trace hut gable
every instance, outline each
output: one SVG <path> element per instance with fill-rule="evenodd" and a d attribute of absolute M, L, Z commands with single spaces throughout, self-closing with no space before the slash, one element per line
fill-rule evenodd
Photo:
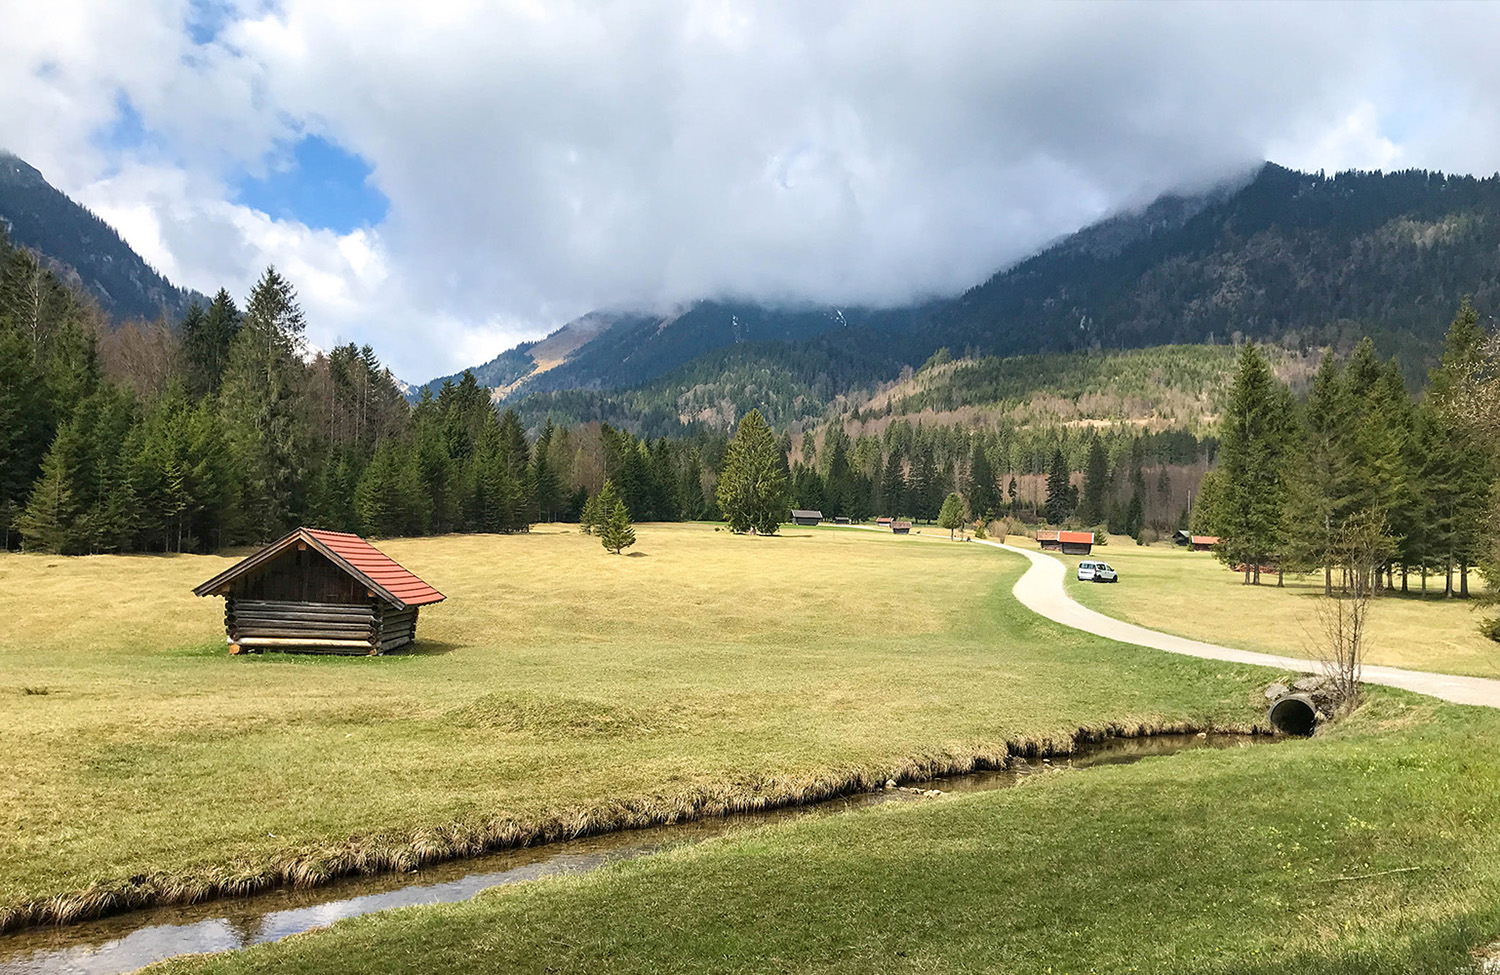
<path fill-rule="evenodd" d="M 325 602 L 361 602 L 377 597 L 400 609 L 440 602 L 445 596 L 357 535 L 301 527 L 194 589 L 197 596 L 237 594 L 250 598 L 289 599 Z"/>
<path fill-rule="evenodd" d="M 198 596 L 221 595 L 226 599 L 225 622 L 232 653 L 248 648 L 343 653 L 381 653 L 410 643 L 414 638 L 418 608 L 445 599 L 442 594 L 364 540 L 352 534 L 299 528 L 194 589 Z"/>

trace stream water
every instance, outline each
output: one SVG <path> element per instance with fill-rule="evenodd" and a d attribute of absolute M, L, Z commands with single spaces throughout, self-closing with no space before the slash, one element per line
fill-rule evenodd
<path fill-rule="evenodd" d="M 1049 770 L 1125 763 L 1193 748 L 1247 747 L 1275 739 L 1230 735 L 1173 735 L 1131 739 L 1113 739 L 1083 747 L 1072 756 L 1051 760 L 1037 760 L 1013 770 L 978 772 L 900 788 L 861 793 L 810 805 L 706 819 L 513 850 L 478 858 L 438 864 L 405 874 L 352 878 L 309 890 L 282 889 L 250 897 L 212 901 L 198 905 L 156 908 L 69 926 L 31 929 L 0 936 L 0 975 L 115 975 L 181 954 L 225 951 L 277 940 L 343 919 L 391 908 L 465 900 L 486 889 L 551 876 L 586 872 L 616 861 L 648 855 L 668 847 L 692 844 L 750 827 L 811 816 L 836 815 L 884 803 L 929 801 L 929 789 L 953 794 L 1011 787 L 1024 777 Z"/>

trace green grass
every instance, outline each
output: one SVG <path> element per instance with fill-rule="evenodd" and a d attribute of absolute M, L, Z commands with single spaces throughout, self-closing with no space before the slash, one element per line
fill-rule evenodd
<path fill-rule="evenodd" d="M 1108 615 L 1181 636 L 1262 652 L 1312 658 L 1322 638 L 1317 609 L 1323 601 L 1322 575 L 1286 576 L 1284 588 L 1276 588 L 1276 576 L 1263 577 L 1262 586 L 1244 586 L 1243 575 L 1226 567 L 1209 552 L 1192 553 L 1165 542 L 1141 548 L 1125 537 L 1113 537 L 1107 546 L 1095 549 L 1095 556 L 1120 569 L 1122 582 L 1114 586 L 1077 582 L 1074 571 L 1068 573 L 1069 592 L 1081 602 Z M 1428 580 L 1437 591 L 1429 597 L 1388 595 L 1372 602 L 1367 662 L 1427 671 L 1500 678 L 1500 645 L 1479 632 L 1482 610 L 1476 612 L 1474 600 L 1442 599 L 1442 577 Z M 1478 591 L 1484 584 L 1471 573 L 1471 588 Z M 1081 557 L 1063 556 L 1073 570 Z"/>
<path fill-rule="evenodd" d="M 1043 775 L 1013 790 L 955 797 L 752 831 L 574 878 L 548 880 L 486 893 L 469 902 L 370 915 L 266 947 L 163 965 L 162 972 L 453 972 L 823 972 L 1190 973 L 1443 973 L 1471 971 L 1470 950 L 1500 935 L 1500 760 L 1500 715 L 1381 690 L 1355 717 L 1312 740 L 1236 750 L 1191 752 L 1132 765 Z"/>
<path fill-rule="evenodd" d="M 1270 675 L 1253 669 L 1131 650 L 1038 620 L 1008 596 L 1022 560 L 977 546 L 942 546 L 857 532 L 791 531 L 781 538 L 739 538 L 706 526 L 641 526 L 633 557 L 607 556 L 595 540 L 555 529 L 517 537 L 469 536 L 390 542 L 381 547 L 448 594 L 448 602 L 422 611 L 418 652 L 384 658 L 228 657 L 223 641 L 221 600 L 192 598 L 189 588 L 230 564 L 226 557 L 0 557 L 0 730 L 12 759 L 0 785 L 0 908 L 14 919 L 83 915 L 114 905 L 259 887 L 285 878 L 310 883 L 343 871 L 394 866 L 510 842 L 817 796 L 898 775 L 920 775 L 1002 757 L 1011 742 L 1068 744 L 1075 731 L 1248 724 L 1262 717 L 1257 689 Z"/>

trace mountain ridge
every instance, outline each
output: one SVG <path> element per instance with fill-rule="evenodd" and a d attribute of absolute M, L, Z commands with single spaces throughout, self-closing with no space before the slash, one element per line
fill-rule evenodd
<path fill-rule="evenodd" d="M 151 320 L 164 316 L 171 322 L 180 320 L 193 300 L 208 305 L 203 295 L 175 286 L 134 251 L 110 224 L 48 183 L 40 171 L 14 154 L 0 148 L 0 215 L 12 243 L 32 251 L 60 280 L 91 296 L 115 325 L 136 319 Z"/>
<path fill-rule="evenodd" d="M 1256 339 L 1300 346 L 1341 343 L 1369 331 L 1385 355 L 1398 355 L 1412 380 L 1424 374 L 1458 303 L 1468 294 L 1486 312 L 1500 304 L 1500 177 L 1451 176 L 1427 171 L 1304 173 L 1266 162 L 1250 175 L 1197 193 L 1168 193 L 1139 208 L 1105 218 L 990 276 L 960 295 L 915 306 L 857 311 L 860 327 L 850 331 L 846 313 L 834 328 L 833 309 L 788 309 L 718 301 L 697 302 L 686 313 L 693 327 L 673 333 L 681 318 L 635 316 L 630 328 L 613 328 L 578 346 L 534 382 L 514 375 L 501 401 L 591 392 L 591 412 L 603 412 L 607 390 L 636 401 L 645 390 L 659 410 L 675 375 L 685 417 L 699 389 L 742 385 L 747 358 L 721 354 L 746 342 L 735 326 L 754 322 L 755 356 L 772 355 L 763 343 L 782 343 L 774 357 L 794 367 L 799 342 L 831 361 L 863 364 L 844 373 L 864 384 L 895 375 L 871 376 L 876 360 L 831 349 L 841 335 L 895 349 L 906 365 L 916 365 L 942 346 L 964 355 L 1020 355 Z M 797 383 L 835 397 L 851 389 L 803 375 Z M 724 366 L 718 378 L 703 375 L 711 360 Z"/>

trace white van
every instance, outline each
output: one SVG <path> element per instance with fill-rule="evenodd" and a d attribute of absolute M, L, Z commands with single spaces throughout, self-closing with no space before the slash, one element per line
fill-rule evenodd
<path fill-rule="evenodd" d="M 1105 563 L 1097 561 L 1085 560 L 1078 565 L 1077 576 L 1078 581 L 1088 581 L 1114 583 L 1118 581 L 1118 575 L 1115 569 Z"/>

